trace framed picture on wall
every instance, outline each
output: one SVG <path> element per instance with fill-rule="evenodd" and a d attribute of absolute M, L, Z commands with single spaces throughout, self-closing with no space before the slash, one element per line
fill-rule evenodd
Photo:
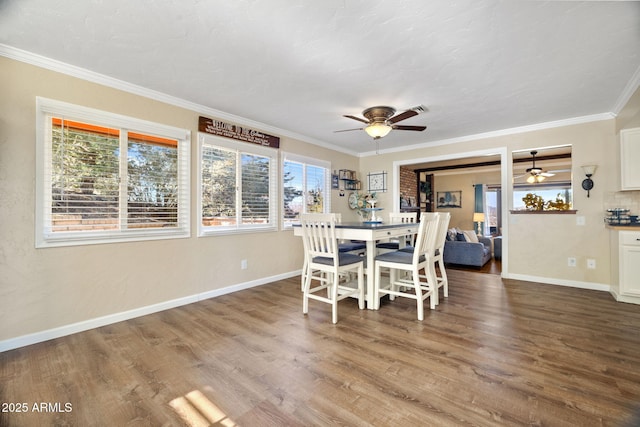
<path fill-rule="evenodd" d="M 443 192 L 437 192 L 437 208 L 461 208 L 461 191 L 445 191 Z"/>

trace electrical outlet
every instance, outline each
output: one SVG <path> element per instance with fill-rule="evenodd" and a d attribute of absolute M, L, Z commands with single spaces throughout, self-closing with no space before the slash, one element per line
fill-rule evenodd
<path fill-rule="evenodd" d="M 246 259 L 242 259 L 244 260 L 241 260 L 241 269 L 245 270 L 246 269 L 248 268 L 248 261 Z"/>
<path fill-rule="evenodd" d="M 587 268 L 590 269 L 595 269 L 596 267 L 596 260 L 594 259 L 587 259 Z"/>
<path fill-rule="evenodd" d="M 568 266 L 571 267 L 576 267 L 577 263 L 576 258 L 574 257 L 569 257 L 568 260 Z"/>
<path fill-rule="evenodd" d="M 585 216 L 576 216 L 576 224 L 579 226 L 584 226 L 586 223 Z"/>

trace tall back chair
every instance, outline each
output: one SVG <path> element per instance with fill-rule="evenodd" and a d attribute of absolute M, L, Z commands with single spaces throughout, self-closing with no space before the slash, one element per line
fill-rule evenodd
<path fill-rule="evenodd" d="M 434 252 L 429 258 L 437 285 L 436 289 L 434 291 L 434 298 L 436 305 L 439 304 L 439 288 L 443 288 L 444 297 L 448 297 L 448 280 L 443 259 L 444 247 L 449 224 L 451 216 L 449 212 L 438 212 L 436 213 L 423 213 L 421 218 L 435 218 L 437 221 L 436 241 L 434 247 Z M 403 251 L 413 253 L 414 248 L 410 246 L 400 249 Z M 439 268 L 436 270 L 436 266 Z"/>
<path fill-rule="evenodd" d="M 339 252 L 348 252 L 360 255 L 364 255 L 366 251 L 366 244 L 360 241 L 356 241 L 340 240 L 338 243 L 338 248 Z M 342 223 L 342 213 L 335 213 L 336 220 L 336 224 Z"/>
<path fill-rule="evenodd" d="M 366 244 L 363 242 L 352 241 L 338 240 L 338 251 L 342 253 L 342 252 L 346 252 L 359 255 L 364 255 L 366 252 Z M 308 262 L 305 249 L 304 265 L 303 265 L 301 279 L 301 290 L 304 291 L 304 285 L 306 278 L 307 264 Z M 339 225 L 342 221 L 342 213 L 332 213 L 335 217 L 335 223 Z M 347 274 L 347 278 L 351 277 Z"/>
<path fill-rule="evenodd" d="M 439 288 L 443 288 L 443 296 L 448 298 L 448 280 L 443 259 L 444 247 L 445 243 L 451 216 L 449 212 L 438 212 L 438 225 L 437 238 L 435 246 L 435 253 L 433 258 L 434 268 L 435 271 L 435 264 L 438 267 L 439 275 L 436 274 L 437 287 L 436 304 L 439 304 Z"/>
<path fill-rule="evenodd" d="M 380 298 L 383 294 L 388 294 L 392 300 L 397 296 L 415 299 L 417 303 L 417 316 L 419 321 L 424 319 L 424 308 L 423 301 L 430 296 L 430 308 L 434 310 L 437 284 L 431 260 L 435 252 L 438 224 L 437 216 L 422 213 L 420 223 L 413 252 L 399 250 L 378 255 L 375 259 L 375 279 L 374 283 L 375 301 L 375 309 L 379 308 Z M 390 279 L 389 286 L 384 288 L 381 285 L 381 268 L 390 268 Z M 410 272 L 409 278 L 405 278 L 397 274 L 402 271 Z M 425 271 L 424 275 L 419 274 L 421 270 Z"/>
<path fill-rule="evenodd" d="M 303 292 L 303 313 L 308 314 L 308 300 L 312 299 L 327 303 L 332 305 L 332 322 L 337 323 L 337 302 L 351 296 L 357 296 L 360 309 L 364 309 L 364 262 L 362 257 L 348 253 L 339 253 L 335 230 L 336 219 L 334 214 L 302 214 L 301 219 L 302 235 L 306 261 L 306 267 L 304 272 L 305 280 Z M 340 283 L 340 273 L 357 272 L 357 288 Z M 319 285 L 312 288 L 311 285 L 313 280 L 319 281 Z M 319 293 L 326 289 L 326 296 Z"/>
<path fill-rule="evenodd" d="M 389 223 L 413 223 L 417 222 L 417 212 L 404 213 L 396 212 L 390 212 L 389 215 Z M 376 247 L 380 250 L 396 250 L 400 249 L 400 241 L 397 239 L 390 239 L 392 240 L 377 243 Z M 413 236 L 404 236 L 406 243 L 413 244 Z"/>

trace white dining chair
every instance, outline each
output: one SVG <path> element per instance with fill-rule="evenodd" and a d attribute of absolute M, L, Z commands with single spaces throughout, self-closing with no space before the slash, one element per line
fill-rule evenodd
<path fill-rule="evenodd" d="M 305 254 L 307 258 L 303 294 L 303 313 L 307 315 L 309 307 L 309 298 L 332 305 L 332 322 L 337 324 L 338 316 L 338 302 L 345 298 L 354 296 L 358 299 L 359 309 L 365 309 L 364 282 L 364 258 L 358 255 L 339 252 L 335 229 L 336 218 L 334 214 L 302 214 L 301 219 L 302 235 Z M 350 283 L 341 283 L 340 276 L 353 271 L 357 274 L 357 287 L 348 286 Z M 317 280 L 320 284 L 312 288 L 312 281 Z M 321 294 L 326 290 L 326 296 Z"/>
<path fill-rule="evenodd" d="M 413 252 L 399 250 L 378 255 L 375 259 L 375 277 L 374 282 L 375 308 L 379 309 L 381 295 L 389 294 L 391 301 L 397 296 L 409 298 L 416 300 L 417 306 L 417 320 L 424 320 L 424 300 L 430 297 L 430 308 L 435 309 L 435 297 L 437 290 L 437 284 L 431 262 L 435 249 L 438 221 L 436 216 L 429 216 L 422 213 L 420 223 Z M 381 287 L 381 268 L 390 268 L 388 287 Z M 402 277 L 397 274 L 405 270 L 411 274 L 406 277 Z M 420 271 L 425 271 L 424 275 L 420 275 Z"/>
<path fill-rule="evenodd" d="M 346 252 L 360 255 L 364 255 L 366 252 L 366 243 L 361 241 L 345 240 L 339 240 L 338 245 L 338 250 L 343 253 Z M 336 221 L 337 225 L 342 223 L 342 213 L 335 213 Z"/>
<path fill-rule="evenodd" d="M 435 253 L 432 261 L 434 264 L 434 271 L 436 271 L 437 290 L 436 301 L 436 305 L 439 304 L 439 289 L 442 288 L 443 292 L 443 297 L 448 298 L 448 277 L 445 269 L 444 260 L 444 248 L 451 216 L 449 212 L 438 212 L 438 223 L 437 238 L 435 246 Z M 435 268 L 437 265 L 437 271 Z"/>
<path fill-rule="evenodd" d="M 432 265 L 437 285 L 436 289 L 434 291 L 434 299 L 437 306 L 439 303 L 439 289 L 442 288 L 444 297 L 448 297 L 448 278 L 443 259 L 444 247 L 451 216 L 449 212 L 437 212 L 433 213 L 430 212 L 421 214 L 426 218 L 437 218 L 437 223 L 436 240 L 433 255 L 429 257 L 430 262 Z M 403 251 L 413 253 L 414 247 L 412 246 L 407 246 L 401 249 Z"/>
<path fill-rule="evenodd" d="M 338 251 L 341 253 L 349 253 L 358 255 L 363 256 L 366 252 L 366 243 L 359 241 L 352 241 L 341 239 L 338 242 Z M 304 289 L 304 285 L 306 278 L 307 266 L 308 260 L 305 252 L 301 277 L 301 291 L 305 290 Z M 335 217 L 336 224 L 342 223 L 342 213 L 332 213 Z M 351 274 L 348 273 L 341 276 L 349 280 L 351 279 Z"/>
<path fill-rule="evenodd" d="M 417 212 L 390 212 L 389 215 L 389 223 L 417 223 Z M 401 249 L 400 240 L 398 239 L 389 239 L 391 240 L 378 242 L 376 245 L 376 247 L 380 253 L 385 251 L 396 250 Z M 413 236 L 404 236 L 405 244 L 413 244 Z"/>

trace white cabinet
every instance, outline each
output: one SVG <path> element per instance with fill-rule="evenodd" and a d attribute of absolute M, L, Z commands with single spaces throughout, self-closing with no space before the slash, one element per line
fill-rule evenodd
<path fill-rule="evenodd" d="M 612 257 L 612 291 L 617 301 L 640 304 L 640 231 L 612 231 L 611 249 Z"/>
<path fill-rule="evenodd" d="M 640 128 L 632 128 L 630 129 L 624 129 L 620 131 L 620 147 L 621 173 L 620 190 L 640 190 L 640 167 L 637 166 L 640 164 Z"/>

